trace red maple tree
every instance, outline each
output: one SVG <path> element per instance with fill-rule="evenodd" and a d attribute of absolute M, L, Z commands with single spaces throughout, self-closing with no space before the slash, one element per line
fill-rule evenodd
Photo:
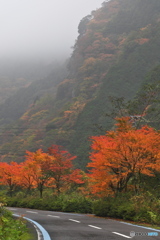
<path fill-rule="evenodd" d="M 87 165 L 90 169 L 91 167 L 90 174 L 92 184 L 91 188 L 93 193 L 102 195 L 103 196 L 113 193 L 117 194 L 119 192 L 126 191 L 128 186 L 129 182 L 134 182 L 134 187 L 136 191 L 140 184 L 142 174 L 149 175 L 153 175 L 153 169 L 157 168 L 160 157 L 160 132 L 155 130 L 151 127 L 145 126 L 140 129 L 135 129 L 129 121 L 129 118 L 122 118 L 117 120 L 119 124 L 116 124 L 117 128 L 113 131 L 108 131 L 105 135 L 92 137 L 92 146 L 91 144 L 92 151 L 90 155 L 91 162 Z"/>
<path fill-rule="evenodd" d="M 62 146 L 54 145 L 52 145 L 52 147 L 48 149 L 48 153 L 50 156 L 52 160 L 50 167 L 50 173 L 53 178 L 53 181 L 58 194 L 59 193 L 63 190 L 69 188 L 71 184 L 75 183 L 76 184 L 84 184 L 83 177 L 80 170 L 78 169 L 74 169 L 73 166 L 72 162 L 76 157 L 77 156 L 72 156 L 67 150 L 63 150 Z"/>

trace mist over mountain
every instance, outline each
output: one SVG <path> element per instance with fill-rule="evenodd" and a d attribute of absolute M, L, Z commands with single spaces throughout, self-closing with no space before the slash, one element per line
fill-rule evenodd
<path fill-rule="evenodd" d="M 1 37 L 0 46 L 1 58 L 8 58 L 13 60 L 23 60 L 27 59 L 51 61 L 56 59 L 59 60 L 70 57 L 71 51 L 71 47 L 73 46 L 78 34 L 77 27 L 81 18 L 97 8 L 101 6 L 101 0 L 79 0 L 75 1 L 71 0 L 66 1 L 40 0 L 29 1 L 27 0 L 16 0 L 12 1 L 8 0 L 2 0 L 1 3 L 0 13 L 1 19 L 0 23 Z"/>
<path fill-rule="evenodd" d="M 61 145 L 67 149 L 73 154 L 77 155 L 76 165 L 84 170 L 89 159 L 90 144 L 89 137 L 96 135 L 111 129 L 113 125 L 112 119 L 106 116 L 114 111 L 118 115 L 118 110 L 112 106 L 110 99 L 124 98 L 126 102 L 138 98 L 137 92 L 143 92 L 143 86 L 146 82 L 159 84 L 160 54 L 160 0 L 112 0 L 103 2 L 102 7 L 84 16 L 78 24 L 78 36 L 73 48 L 72 56 L 63 64 L 56 66 L 51 64 L 48 69 L 44 67 L 40 67 L 42 71 L 37 70 L 37 75 L 41 73 L 37 80 L 25 85 L 14 94 L 6 99 L 4 103 L 0 105 L 0 116 L 1 142 L 0 149 L 2 161 L 24 161 L 25 150 L 34 151 L 40 148 L 45 150 L 53 144 Z M 134 110 L 129 114 L 139 114 L 140 110 L 134 106 Z M 46 74 L 51 65 L 53 69 L 50 74 Z M 138 108 L 143 107 L 142 101 Z M 155 109 L 159 106 L 157 101 Z M 32 79 L 30 75 L 27 79 Z M 155 127 L 159 124 L 158 120 Z"/>
<path fill-rule="evenodd" d="M 1 54 L 0 59 L 0 103 L 4 102 L 9 97 L 16 93 L 16 91 L 23 87 L 30 85 L 33 81 L 47 77 L 55 66 L 59 64 L 63 65 L 71 55 L 72 49 L 78 34 L 77 28 L 80 20 L 84 15 L 101 5 L 101 0 L 77 1 L 69 0 L 67 3 L 49 0 L 45 1 L 41 0 L 29 1 L 25 0 L 23 1 L 17 0 L 13 1 L 7 0 L 1 2 L 0 17 L 1 15 L 0 27 L 1 33 L 0 50 Z"/>
<path fill-rule="evenodd" d="M 44 79 L 50 75 L 52 71 L 61 65 L 64 65 L 67 60 L 55 61 L 48 63 L 44 61 L 40 60 L 36 60 L 32 59 L 33 60 L 26 59 L 14 61 L 10 59 L 0 59 L 0 104 L 4 103 L 6 99 L 10 98 L 12 96 L 17 93 L 18 90 L 23 88 L 25 89 L 30 86 L 33 82 L 40 81 L 44 81 Z"/>

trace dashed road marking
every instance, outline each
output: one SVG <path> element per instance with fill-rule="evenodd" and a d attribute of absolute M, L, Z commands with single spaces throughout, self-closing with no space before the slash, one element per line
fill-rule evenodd
<path fill-rule="evenodd" d="M 90 225 L 87 226 L 97 229 L 103 229 L 101 228 L 96 226 Z"/>
<path fill-rule="evenodd" d="M 16 211 L 19 209 L 13 208 L 11 208 L 7 207 L 8 210 L 13 211 L 11 210 Z"/>
<path fill-rule="evenodd" d="M 68 219 L 71 221 L 79 223 L 81 222 L 73 219 Z"/>
<path fill-rule="evenodd" d="M 48 215 L 47 216 L 56 218 L 60 218 L 60 216 Z"/>
<path fill-rule="evenodd" d="M 113 233 L 121 236 L 127 238 L 133 238 L 131 237 L 117 232 L 111 232 Z"/>
<path fill-rule="evenodd" d="M 25 212 L 31 213 L 38 214 L 38 212 L 31 211 L 27 211 Z"/>

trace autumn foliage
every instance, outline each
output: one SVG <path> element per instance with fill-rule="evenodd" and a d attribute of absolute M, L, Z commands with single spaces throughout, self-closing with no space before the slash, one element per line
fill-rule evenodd
<path fill-rule="evenodd" d="M 9 187 L 10 194 L 18 186 L 22 188 L 27 190 L 27 192 L 34 188 L 38 189 L 42 198 L 44 187 L 51 187 L 59 194 L 60 192 L 68 190 L 73 184 L 80 185 L 84 183 L 82 175 L 80 169 L 74 169 L 72 162 L 76 157 L 71 155 L 67 150 L 63 150 L 61 146 L 54 145 L 50 148 L 49 148 L 47 153 L 43 152 L 42 149 L 38 149 L 36 152 L 32 152 L 26 151 L 26 160 L 20 164 L 13 162 L 9 164 L 2 162 L 0 164 L 0 184 L 4 185 Z"/>
<path fill-rule="evenodd" d="M 91 162 L 87 165 L 90 169 L 91 184 L 92 192 L 101 196 L 106 196 L 110 194 L 116 194 L 119 192 L 126 191 L 129 187 L 134 188 L 136 192 L 140 186 L 141 180 L 142 175 L 154 176 L 154 171 L 160 170 L 160 132 L 155 130 L 151 127 L 145 126 L 140 129 L 135 129 L 131 124 L 128 118 L 117 119 L 116 129 L 113 131 L 107 131 L 105 135 L 91 137 L 92 143 L 91 147 L 92 151 L 90 157 Z"/>
<path fill-rule="evenodd" d="M 92 151 L 90 155 L 90 162 L 88 166 L 90 172 L 87 176 L 88 181 L 87 190 L 89 194 L 91 192 L 95 195 L 101 196 L 116 195 L 121 192 L 125 192 L 129 190 L 137 192 L 141 186 L 142 176 L 154 176 L 155 173 L 160 171 L 160 132 L 148 126 L 144 126 L 137 130 L 132 124 L 132 121 L 128 117 L 116 119 L 117 123 L 114 130 L 106 132 L 105 135 L 91 137 L 92 144 L 91 147 Z M 26 152 L 25 161 L 19 164 L 14 162 L 8 163 L 0 162 L 0 184 L 8 187 L 10 195 L 18 187 L 26 190 L 27 194 L 33 189 L 38 189 L 41 198 L 43 194 L 44 188 L 51 188 L 58 194 L 65 192 L 76 186 L 82 189 L 86 186 L 84 178 L 84 174 L 81 170 L 73 168 L 73 164 L 72 161 L 77 157 L 71 155 L 68 151 L 57 145 L 52 145 L 47 152 L 43 152 L 41 148 L 34 152 Z"/>
<path fill-rule="evenodd" d="M 0 184 L 2 184 L 8 186 L 10 195 L 12 196 L 12 193 L 15 189 L 18 179 L 18 175 L 20 167 L 16 162 L 12 162 L 9 164 L 4 162 L 0 162 Z"/>

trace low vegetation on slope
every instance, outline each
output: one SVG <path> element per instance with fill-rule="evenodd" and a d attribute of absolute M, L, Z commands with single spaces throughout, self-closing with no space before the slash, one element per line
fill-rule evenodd
<path fill-rule="evenodd" d="M 29 240 L 33 239 L 31 235 L 29 233 L 26 224 L 22 218 L 17 219 L 13 218 L 12 213 L 5 209 L 5 208 L 1 202 L 0 204 L 0 239 L 3 240 L 11 240 L 9 239 L 16 240 Z"/>

